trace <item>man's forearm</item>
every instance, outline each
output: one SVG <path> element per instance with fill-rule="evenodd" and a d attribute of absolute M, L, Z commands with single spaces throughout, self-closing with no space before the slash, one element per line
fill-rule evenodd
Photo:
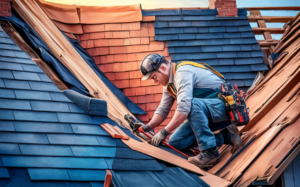
<path fill-rule="evenodd" d="M 163 118 L 160 114 L 156 113 L 155 113 L 153 117 L 149 123 L 147 124 L 149 125 L 151 129 L 153 129 L 159 125 L 165 120 Z"/>
<path fill-rule="evenodd" d="M 187 118 L 188 115 L 185 115 L 180 112 L 177 109 L 171 121 L 165 128 L 168 133 L 170 133 L 177 128 L 177 127 L 181 125 L 183 121 Z"/>

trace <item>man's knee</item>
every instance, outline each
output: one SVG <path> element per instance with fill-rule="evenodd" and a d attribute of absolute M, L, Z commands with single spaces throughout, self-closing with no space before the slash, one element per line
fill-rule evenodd
<path fill-rule="evenodd" d="M 168 142 L 169 144 L 170 145 L 175 148 L 177 148 L 179 144 L 178 140 L 177 142 L 174 136 L 173 137 L 173 133 L 169 138 Z"/>

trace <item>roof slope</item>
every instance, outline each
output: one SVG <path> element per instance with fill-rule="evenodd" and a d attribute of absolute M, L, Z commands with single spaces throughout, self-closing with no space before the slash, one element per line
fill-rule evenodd
<path fill-rule="evenodd" d="M 246 9 L 238 9 L 238 17 L 218 17 L 218 13 L 216 9 L 177 9 L 173 10 L 143 10 L 143 16 L 155 16 L 155 20 L 154 24 L 155 30 L 155 41 L 167 41 L 168 50 L 173 62 L 188 60 L 199 62 L 204 62 L 211 66 L 224 75 L 232 84 L 236 83 L 241 88 L 245 89 L 251 86 L 254 79 L 258 71 L 268 70 L 262 59 L 264 55 L 258 43 L 255 38 L 248 20 Z"/>
<path fill-rule="evenodd" d="M 42 71 L 29 57 L 26 53 L 20 50 L 4 32 L 0 31 L 0 106 L 1 113 L 0 118 L 0 179 L 0 186 L 7 186 L 102 186 L 107 169 L 113 170 L 116 174 L 129 172 L 135 174 L 144 171 L 152 175 L 154 171 L 160 171 L 159 176 L 163 177 L 165 172 L 184 173 L 185 181 L 193 181 L 194 185 L 207 186 L 204 182 L 196 176 L 192 174 L 193 179 L 183 170 L 179 168 L 169 168 L 151 157 L 132 150 L 118 139 L 114 139 L 98 125 L 102 123 L 116 124 L 106 116 L 94 116 L 88 115 L 68 99 L 48 78 Z M 162 180 L 162 184 L 167 185 L 171 182 L 176 184 L 176 178 L 166 181 Z M 127 181 L 128 185 L 133 184 Z M 124 182 L 120 180 L 116 182 Z"/>

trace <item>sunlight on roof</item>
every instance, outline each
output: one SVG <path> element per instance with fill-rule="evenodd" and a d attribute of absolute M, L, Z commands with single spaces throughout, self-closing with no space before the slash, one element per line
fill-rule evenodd
<path fill-rule="evenodd" d="M 91 6 L 112 6 L 127 5 L 138 4 L 142 4 L 142 8 L 147 9 L 161 8 L 186 7 L 208 7 L 208 0 L 157 0 L 125 0 L 127 1 L 121 0 L 112 0 L 108 1 L 100 0 L 47 0 L 45 1 L 66 4 L 86 5 Z"/>

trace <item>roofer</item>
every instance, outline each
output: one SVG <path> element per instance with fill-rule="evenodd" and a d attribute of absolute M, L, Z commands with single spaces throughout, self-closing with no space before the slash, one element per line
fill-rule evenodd
<path fill-rule="evenodd" d="M 169 138 L 169 144 L 177 149 L 182 150 L 191 146 L 196 141 L 201 152 L 196 156 L 188 158 L 188 161 L 201 168 L 209 169 L 220 161 L 219 153 L 217 147 L 225 143 L 233 146 L 232 153 L 241 147 L 241 139 L 235 125 L 231 125 L 225 106 L 224 102 L 220 99 L 217 96 L 221 89 L 221 85 L 224 84 L 224 80 L 215 72 L 210 69 L 198 67 L 196 62 L 185 61 L 179 62 L 176 66 L 164 57 L 158 54 L 150 54 L 144 58 L 140 65 L 140 69 L 143 76 L 142 80 L 152 79 L 154 83 L 158 83 L 164 86 L 162 99 L 158 108 L 157 108 L 153 117 L 147 125 L 139 124 L 146 133 L 159 125 L 166 119 L 175 100 L 177 100 L 177 109 L 172 119 L 169 124 L 152 138 L 151 144 L 157 146 L 174 130 L 179 127 Z M 217 135 L 212 132 L 223 128 Z M 183 123 L 186 118 L 187 122 Z"/>

